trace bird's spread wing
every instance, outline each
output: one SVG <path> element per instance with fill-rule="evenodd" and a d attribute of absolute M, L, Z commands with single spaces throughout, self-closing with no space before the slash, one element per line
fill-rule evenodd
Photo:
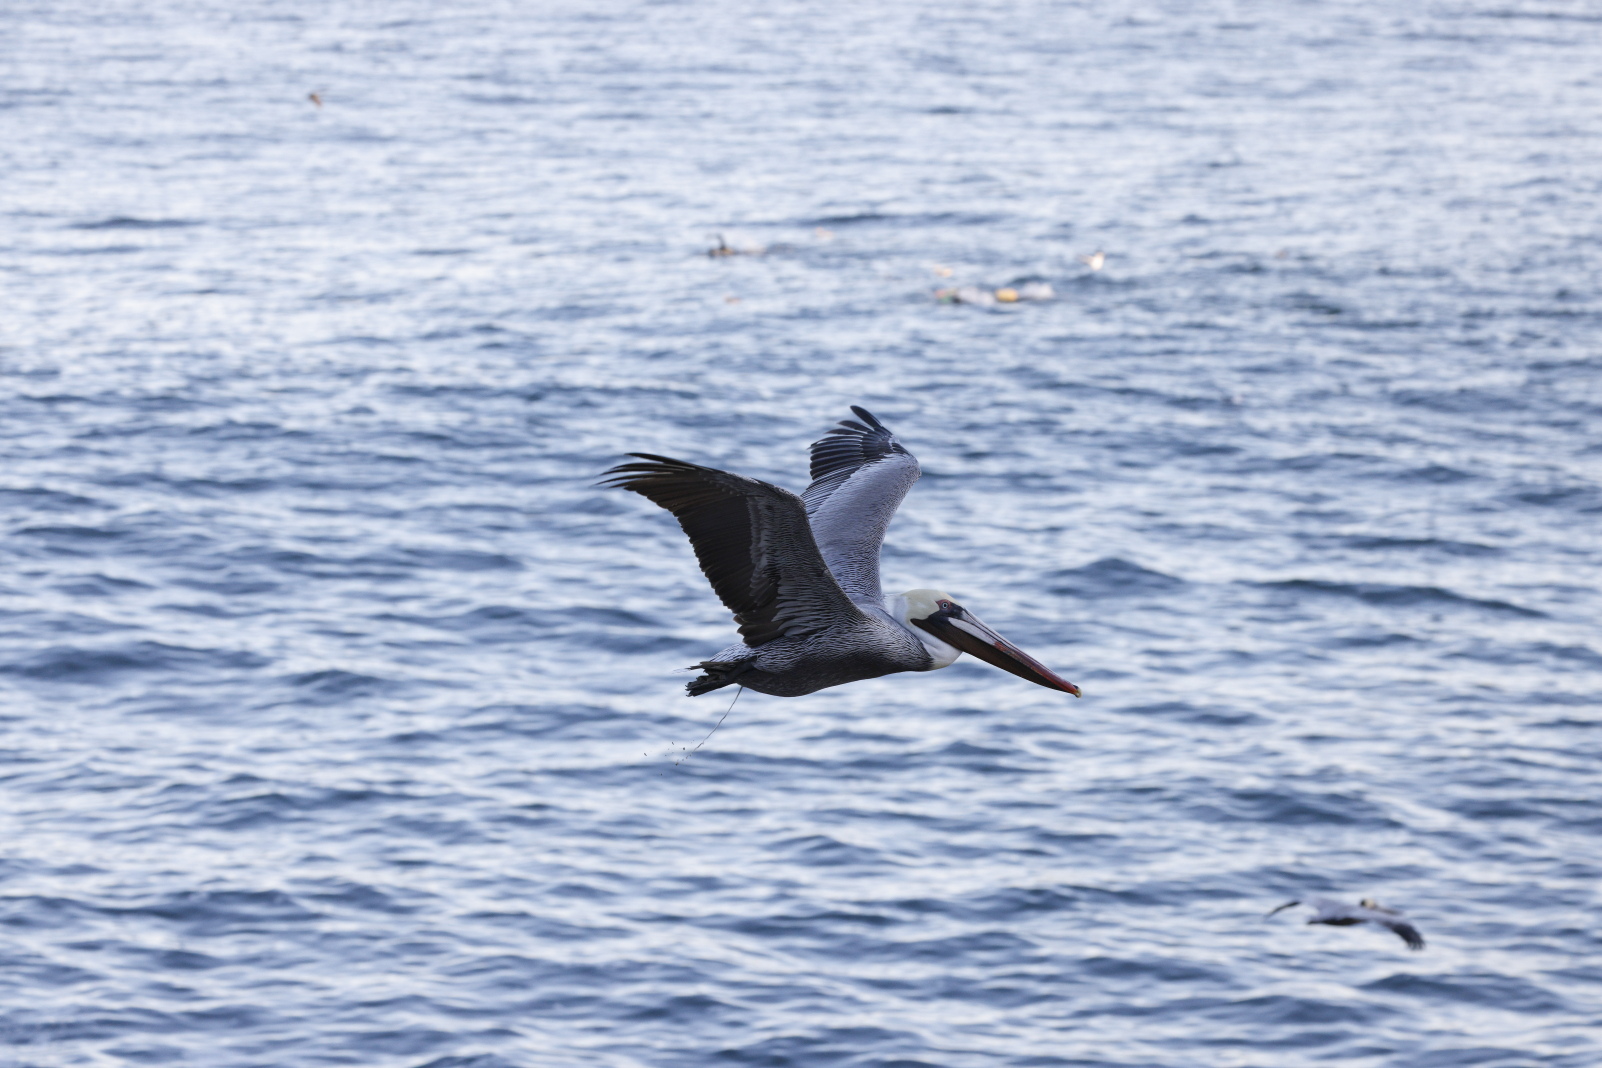
<path fill-rule="evenodd" d="M 703 571 L 722 602 L 733 611 L 744 643 L 755 648 L 780 636 L 809 633 L 845 621 L 866 621 L 829 571 L 814 539 L 802 499 L 769 483 L 657 455 L 633 453 L 640 462 L 619 465 L 606 472 L 604 483 L 637 492 L 673 514 L 689 537 Z"/>
<path fill-rule="evenodd" d="M 1411 951 L 1424 949 L 1425 942 L 1421 934 L 1396 910 L 1385 908 L 1373 903 L 1366 902 L 1354 912 L 1363 919 L 1388 928 L 1400 937 Z"/>
<path fill-rule="evenodd" d="M 851 408 L 861 421 L 845 420 L 811 447 L 811 475 L 814 480 L 802 496 L 820 552 L 842 588 L 853 600 L 880 603 L 879 553 L 885 532 L 899 504 L 922 472 L 917 461 L 873 415 L 859 406 Z"/>
<path fill-rule="evenodd" d="M 1383 907 L 1371 899 L 1365 899 L 1357 908 L 1348 910 L 1355 918 L 1383 926 L 1391 930 L 1401 938 L 1410 950 L 1418 951 L 1424 948 L 1425 942 L 1421 934 L 1396 910 Z"/>
<path fill-rule="evenodd" d="M 1401 938 L 1410 950 L 1418 951 L 1424 948 L 1425 942 L 1422 936 L 1415 927 L 1403 920 L 1397 919 L 1385 919 L 1378 922 L 1389 928 Z"/>

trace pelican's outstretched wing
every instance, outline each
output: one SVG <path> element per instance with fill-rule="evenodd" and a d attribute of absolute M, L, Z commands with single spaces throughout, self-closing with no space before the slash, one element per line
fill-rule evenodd
<path fill-rule="evenodd" d="M 813 481 L 803 495 L 812 530 L 824 560 L 848 596 L 855 601 L 880 604 L 883 598 L 879 574 L 879 557 L 884 534 L 898 506 L 922 472 L 917 461 L 871 413 L 858 406 L 851 407 L 861 421 L 845 420 L 811 447 L 811 473 Z"/>
<path fill-rule="evenodd" d="M 765 482 L 653 454 L 630 453 L 642 462 L 623 464 L 608 470 L 603 483 L 634 491 L 674 514 L 690 539 L 702 569 L 720 599 L 732 611 L 746 645 L 755 647 L 787 634 L 803 634 L 844 622 L 865 622 L 866 618 L 850 601 L 826 565 L 810 529 L 803 501 L 791 492 Z"/>
<path fill-rule="evenodd" d="M 1419 951 L 1425 947 L 1425 940 L 1415 927 L 1403 920 L 1395 919 L 1387 919 L 1380 922 L 1402 938 L 1404 942 L 1410 950 Z"/>
<path fill-rule="evenodd" d="M 1354 912 L 1364 920 L 1387 927 L 1400 937 L 1410 950 L 1418 951 L 1424 948 L 1425 942 L 1419 931 L 1409 923 L 1398 911 L 1384 907 L 1373 901 L 1365 899 Z"/>

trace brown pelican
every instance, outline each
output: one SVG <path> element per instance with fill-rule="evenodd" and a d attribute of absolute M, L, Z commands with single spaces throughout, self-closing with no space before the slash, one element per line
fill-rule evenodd
<path fill-rule="evenodd" d="M 1418 931 L 1397 911 L 1380 906 L 1375 899 L 1365 898 L 1355 907 L 1326 897 L 1309 898 L 1306 904 L 1315 910 L 1315 915 L 1306 923 L 1345 926 L 1371 922 L 1387 927 L 1399 936 L 1410 949 L 1416 951 L 1424 948 L 1425 941 Z M 1301 905 L 1302 901 L 1291 901 L 1272 910 L 1266 915 L 1271 916 L 1285 909 Z"/>
<path fill-rule="evenodd" d="M 608 470 L 603 482 L 641 494 L 678 518 L 715 593 L 734 614 L 742 640 L 696 666 L 704 673 L 686 685 L 693 697 L 733 683 L 774 696 L 800 696 L 828 687 L 903 671 L 925 671 L 949 666 L 963 651 L 1042 686 L 1079 696 L 1081 691 L 1011 644 L 945 593 L 922 588 L 886 599 L 879 585 L 880 546 L 892 515 L 921 472 L 917 461 L 871 413 L 853 405 L 860 422 L 846 419 L 810 448 L 812 483 L 802 496 L 762 481 L 654 454 L 630 453 L 639 460 Z"/>

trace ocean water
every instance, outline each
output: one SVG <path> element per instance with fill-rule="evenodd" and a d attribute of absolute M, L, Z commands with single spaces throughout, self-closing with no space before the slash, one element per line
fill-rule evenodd
<path fill-rule="evenodd" d="M 0 1065 L 372 1066 L 376 1068 L 1044 1068 L 1048 1066 L 1502 1068 L 1601 1064 L 1602 440 L 1601 20 L 1579 1 L 841 4 L 104 2 L 19 2 L 0 10 L 0 731 Z M 1086 691 L 1078 702 L 973 662 L 784 699 L 728 696 L 684 697 L 685 668 L 733 633 L 670 516 L 593 480 L 627 450 L 659 452 L 803 487 L 807 446 L 856 402 L 887 421 L 925 466 L 885 548 L 888 588 L 941 587 Z M 1415 955 L 1384 929 L 1311 927 L 1271 906 L 1314 893 L 1404 908 L 1430 942 Z M 937 287 L 1048 282 L 1055 299 L 991 307 L 938 303 Z"/>

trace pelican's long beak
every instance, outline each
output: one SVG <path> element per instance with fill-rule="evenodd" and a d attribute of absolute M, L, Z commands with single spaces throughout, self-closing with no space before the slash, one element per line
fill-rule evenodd
<path fill-rule="evenodd" d="M 1077 686 L 1065 680 L 1002 637 L 966 610 L 953 606 L 953 610 L 944 610 L 912 622 L 952 646 L 1006 671 L 1040 685 L 1081 697 L 1081 691 Z"/>

